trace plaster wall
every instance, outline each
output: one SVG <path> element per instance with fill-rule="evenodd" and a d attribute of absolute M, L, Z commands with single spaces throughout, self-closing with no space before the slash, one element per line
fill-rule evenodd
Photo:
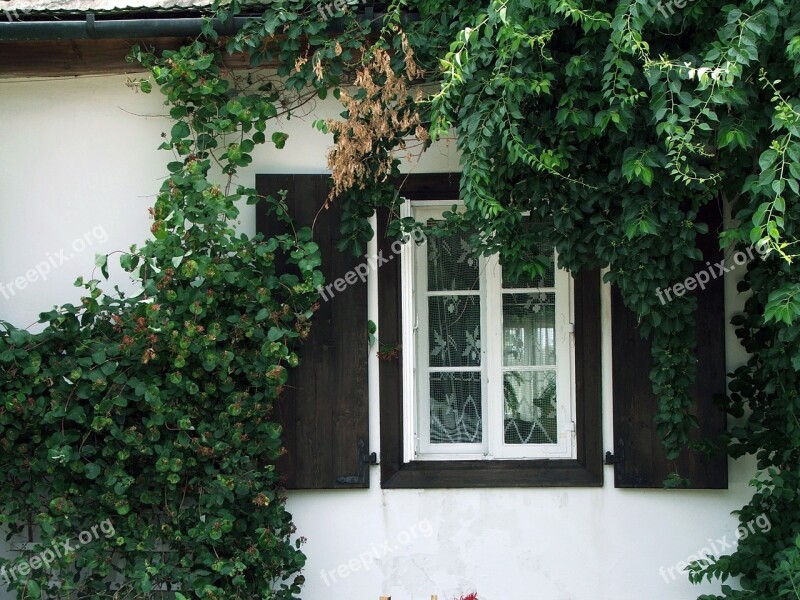
<path fill-rule="evenodd" d="M 432 593 L 445 600 L 476 590 L 482 600 L 680 600 L 719 590 L 717 585 L 691 586 L 682 575 L 672 580 L 667 569 L 723 536 L 733 542 L 736 522 L 729 512 L 744 504 L 752 491 L 746 485 L 754 472 L 752 461 L 729 462 L 729 490 L 717 491 L 616 490 L 610 466 L 602 489 L 380 490 L 378 468 L 373 466 L 370 490 L 291 492 L 289 504 L 300 534 L 308 537 L 305 600 L 373 600 L 388 594 L 396 600 L 427 600 Z M 143 95 L 126 88 L 124 77 L 107 76 L 45 80 L 0 80 L 0 284 L 0 319 L 19 325 L 33 324 L 39 311 L 80 298 L 72 283 L 77 275 L 92 276 L 95 252 L 122 250 L 147 238 L 150 224 L 147 211 L 166 172 L 167 152 L 156 150 L 169 123 L 159 94 Z M 312 119 L 340 112 L 334 102 L 318 104 L 315 115 L 282 124 L 290 136 L 284 151 L 260 148 L 251 167 L 240 173 L 241 182 L 252 187 L 256 173 L 323 173 L 329 138 L 311 128 Z M 444 144 L 404 168 L 414 172 L 459 170 L 455 148 Z M 603 432 L 607 450 L 612 440 L 610 364 L 606 363 L 603 387 Z M 377 379 L 371 378 L 371 448 L 378 449 Z M 730 328 L 726 345 L 729 371 L 745 359 Z M 610 355 L 610 299 L 605 289 L 603 313 L 604 355 Z M 741 304 L 734 289 L 736 270 L 725 283 L 729 315 Z M 251 234 L 255 228 L 252 207 L 243 207 L 240 228 Z M 111 278 L 128 287 L 118 267 Z M 52 265 L 44 277 L 36 270 L 43 262 Z M 375 311 L 375 286 L 372 282 L 370 308 Z M 14 553 L 1 546 L 4 557 Z M 377 362 L 370 357 L 373 374 Z"/>

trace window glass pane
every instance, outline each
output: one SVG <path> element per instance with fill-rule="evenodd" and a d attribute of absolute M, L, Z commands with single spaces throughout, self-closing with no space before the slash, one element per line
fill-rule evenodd
<path fill-rule="evenodd" d="M 504 397 L 505 401 L 504 432 L 505 444 L 545 444 L 557 443 L 557 417 L 556 370 L 545 370 L 543 371 L 508 371 L 504 373 Z"/>
<path fill-rule="evenodd" d="M 429 366 L 436 367 L 479 366 L 481 361 L 480 300 L 478 295 L 432 296 L 428 298 Z"/>
<path fill-rule="evenodd" d="M 481 398 L 481 382 L 480 371 L 464 372 L 430 373 L 430 443 L 480 443 L 482 439 Z"/>
<path fill-rule="evenodd" d="M 503 366 L 554 366 L 556 362 L 555 331 L 555 293 L 503 294 Z"/>
<path fill-rule="evenodd" d="M 534 246 L 535 250 L 531 254 L 531 258 L 538 258 L 544 260 L 546 267 L 542 276 L 531 279 L 521 279 L 518 281 L 513 281 L 504 272 L 502 278 L 502 286 L 507 289 L 530 288 L 551 288 L 555 286 L 555 265 L 554 248 L 549 240 L 543 240 Z"/>
<path fill-rule="evenodd" d="M 427 241 L 428 249 L 427 263 L 428 267 L 428 291 L 469 290 L 477 290 L 479 286 L 479 259 L 471 253 L 468 242 L 469 234 L 465 233 L 457 233 L 444 238 L 438 238 L 434 236 L 429 236 Z"/>

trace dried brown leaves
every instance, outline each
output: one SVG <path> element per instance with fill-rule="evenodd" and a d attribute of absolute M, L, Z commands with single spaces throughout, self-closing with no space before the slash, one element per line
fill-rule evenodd
<path fill-rule="evenodd" d="M 409 92 L 409 81 L 421 76 L 421 71 L 414 60 L 413 50 L 409 45 L 404 33 L 401 34 L 405 72 L 398 74 L 391 67 L 391 55 L 383 48 L 375 47 L 371 55 L 371 60 L 356 73 L 354 85 L 364 91 L 357 99 L 345 91 L 341 92 L 340 99 L 347 111 L 349 117 L 344 121 L 328 120 L 328 127 L 336 136 L 337 143 L 328 154 L 328 163 L 334 183 L 330 199 L 352 188 L 363 189 L 371 179 L 378 178 L 381 182 L 391 175 L 395 149 L 406 149 L 406 136 L 413 135 L 424 143 L 428 138 L 428 131 L 421 125 L 416 103 L 421 97 L 418 92 L 416 101 Z"/>

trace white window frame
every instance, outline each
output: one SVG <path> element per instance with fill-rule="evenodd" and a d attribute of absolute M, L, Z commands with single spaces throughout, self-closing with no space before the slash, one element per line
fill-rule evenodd
<path fill-rule="evenodd" d="M 427 302 L 427 271 L 415 267 L 420 257 L 427 257 L 427 242 L 418 245 L 410 240 L 401 250 L 402 341 L 403 353 L 404 461 L 528 459 L 572 459 L 578 457 L 574 422 L 575 408 L 575 367 L 573 279 L 566 270 L 555 268 L 555 287 L 538 289 L 518 288 L 503 290 L 500 264 L 497 256 L 480 257 L 481 335 L 482 442 L 474 444 L 431 444 L 429 440 L 428 367 L 420 361 L 427 358 L 427 320 L 420 317 L 420 302 Z M 503 350 L 502 293 L 528 293 L 536 291 L 556 293 L 556 364 L 557 424 L 558 438 L 555 444 L 506 444 L 504 436 L 503 372 L 508 371 L 542 370 L 542 367 L 502 367 Z M 415 201 L 403 203 L 401 216 L 423 221 L 429 218 L 440 218 L 443 211 L 462 203 L 455 201 Z"/>

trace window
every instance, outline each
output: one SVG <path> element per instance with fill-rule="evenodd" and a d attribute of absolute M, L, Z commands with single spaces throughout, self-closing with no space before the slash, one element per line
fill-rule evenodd
<path fill-rule="evenodd" d="M 497 260 L 490 256 L 470 265 L 462 257 L 462 241 L 456 237 L 448 240 L 449 249 L 407 245 L 399 261 L 393 261 L 378 269 L 379 307 L 379 337 L 383 348 L 398 348 L 400 352 L 384 355 L 379 372 L 380 395 L 381 485 L 385 488 L 577 486 L 602 486 L 600 327 L 600 274 L 590 269 L 574 277 L 555 269 L 541 281 L 513 284 L 504 280 Z M 403 177 L 401 194 L 411 203 L 416 219 L 440 218 L 442 210 L 458 202 L 458 174 L 432 174 Z M 439 351 L 431 360 L 430 353 L 449 343 L 441 331 L 444 322 L 452 337 L 460 338 L 458 349 L 443 360 Z M 384 232 L 391 215 L 379 213 L 379 248 L 388 255 L 393 240 Z M 445 316 L 457 300 L 462 313 L 455 324 Z M 555 384 L 555 407 L 549 398 L 554 393 L 548 383 Z M 426 265 L 431 254 L 436 258 L 431 269 Z M 452 255 L 441 259 L 442 251 Z"/>
<path fill-rule="evenodd" d="M 470 250 L 467 232 L 441 238 L 432 236 L 419 245 L 407 244 L 404 249 L 403 295 L 404 348 L 409 359 L 404 364 L 405 393 L 407 444 L 406 458 L 412 460 L 571 458 L 575 457 L 571 277 L 566 271 L 555 268 L 554 248 L 540 247 L 540 255 L 549 257 L 549 269 L 534 281 L 513 282 L 504 277 L 497 257 L 475 257 Z M 413 202 L 408 209 L 419 222 L 440 221 L 442 211 L 453 203 Z"/>
<path fill-rule="evenodd" d="M 557 387 L 557 404 L 573 414 L 542 425 L 551 436 L 555 430 L 557 443 L 572 437 L 571 453 L 551 454 L 541 429 L 531 428 L 536 443 L 487 445 L 486 453 L 443 452 L 414 456 L 413 434 L 418 427 L 408 420 L 415 370 L 405 368 L 414 358 L 415 348 L 402 339 L 413 296 L 402 292 L 402 271 L 408 268 L 408 260 L 395 260 L 396 243 L 385 231 L 394 214 L 385 209 L 378 214 L 378 248 L 388 260 L 371 273 L 377 276 L 377 308 L 368 300 L 367 285 L 352 285 L 321 302 L 310 336 L 302 347 L 300 367 L 291 370 L 289 383 L 273 410 L 282 427 L 286 453 L 277 465 L 289 489 L 341 489 L 368 488 L 373 457 L 380 460 L 380 485 L 384 488 L 451 488 L 561 486 L 599 486 L 603 484 L 603 444 L 601 434 L 601 373 L 607 380 L 606 392 L 613 396 L 613 436 L 606 445 L 614 454 L 614 480 L 617 487 L 661 487 L 665 477 L 677 468 L 697 488 L 725 488 L 727 479 L 725 452 L 712 457 L 696 451 L 685 451 L 677 463 L 666 458 L 652 418 L 658 406 L 649 382 L 651 343 L 639 335 L 637 318 L 625 308 L 615 287 L 603 308 L 608 337 L 601 339 L 601 277 L 597 269 L 585 269 L 569 278 L 566 302 L 554 274 L 556 319 L 524 320 L 514 306 L 513 296 L 550 288 L 539 283 L 533 288 L 509 288 L 490 263 L 477 269 L 486 279 L 477 293 L 502 308 L 504 296 L 509 310 L 484 308 L 487 319 L 502 320 L 503 326 L 482 324 L 482 332 L 495 331 L 494 356 L 502 361 L 498 369 L 510 373 L 552 369 L 552 347 L 556 353 L 556 380 L 565 375 L 558 357 L 560 335 L 570 337 L 573 350 L 569 367 L 570 408 Z M 363 267 L 363 257 L 337 251 L 342 207 L 340 202 L 319 213 L 330 191 L 329 175 L 257 175 L 256 187 L 265 197 L 286 190 L 290 213 L 299 224 L 315 224 L 314 238 L 320 245 L 326 279 L 332 283 Z M 703 373 L 693 391 L 701 436 L 713 438 L 725 429 L 725 415 L 714 402 L 725 393 L 724 329 L 725 314 L 721 278 L 698 295 L 698 373 Z M 396 184 L 419 211 L 428 206 L 435 211 L 458 202 L 459 175 L 454 172 L 404 176 Z M 505 440 L 505 424 L 512 417 L 525 438 L 537 404 L 506 406 L 505 393 L 501 392 L 501 415 L 492 412 L 495 424 L 502 422 L 503 432 L 493 434 L 481 407 L 481 433 L 487 432 L 486 440 Z M 698 218 L 712 226 L 702 241 L 703 260 L 720 260 L 714 224 L 720 222 L 719 206 L 707 204 Z M 285 225 L 257 204 L 257 230 L 266 234 L 281 233 Z M 370 409 L 379 408 L 380 449 L 370 445 Z M 369 311 L 374 311 L 378 326 L 376 346 L 368 347 Z M 378 349 L 379 362 L 377 382 L 367 368 L 367 354 Z M 558 331 L 574 323 L 572 336 Z M 571 320 L 558 318 L 568 307 Z M 607 352 L 600 367 L 603 341 Z M 459 364 L 462 371 L 476 366 Z M 472 289 L 462 290 L 467 295 L 476 295 Z"/>

